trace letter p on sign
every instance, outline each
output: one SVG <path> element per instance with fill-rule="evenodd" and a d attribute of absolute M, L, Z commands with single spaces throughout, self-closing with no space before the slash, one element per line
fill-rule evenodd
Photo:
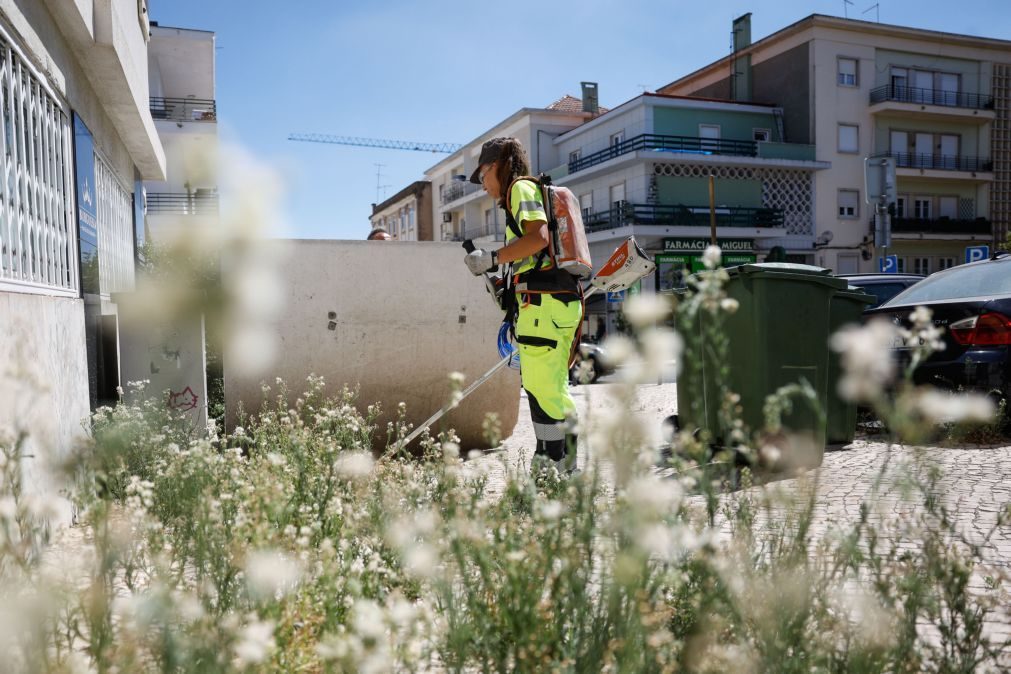
<path fill-rule="evenodd" d="M 979 246 L 965 247 L 965 263 L 971 263 L 987 259 L 989 256 L 989 246 L 985 245 Z"/>

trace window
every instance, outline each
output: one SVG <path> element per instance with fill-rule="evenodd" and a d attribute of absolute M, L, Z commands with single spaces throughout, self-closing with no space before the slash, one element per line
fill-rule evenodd
<path fill-rule="evenodd" d="M 771 137 L 771 133 L 770 129 L 766 129 L 755 128 L 753 131 L 753 140 L 759 142 L 768 142 Z"/>
<path fill-rule="evenodd" d="M 568 162 L 570 166 L 578 162 L 581 158 L 581 150 L 576 150 L 569 153 Z"/>
<path fill-rule="evenodd" d="M 850 253 L 840 253 L 837 262 L 837 274 L 854 274 L 859 272 L 859 255 Z"/>
<path fill-rule="evenodd" d="M 929 220 L 931 217 L 932 198 L 928 196 L 916 196 L 913 201 L 913 217 L 917 219 Z"/>
<path fill-rule="evenodd" d="M 838 85 L 854 87 L 858 86 L 857 71 L 858 60 L 849 58 L 838 58 Z"/>
<path fill-rule="evenodd" d="M 130 194 L 117 178 L 111 166 L 96 152 L 95 157 L 96 198 L 98 232 L 100 293 L 103 295 L 134 290 L 134 255 L 132 199 Z"/>
<path fill-rule="evenodd" d="M 859 153 L 859 128 L 857 125 L 839 124 L 838 129 L 838 151 L 841 153 Z"/>
<path fill-rule="evenodd" d="M 914 273 L 926 276 L 930 274 L 929 258 L 925 257 L 917 257 L 913 259 L 913 263 Z"/>
<path fill-rule="evenodd" d="M 79 288 L 79 269 L 78 235 L 72 207 L 74 185 L 71 146 L 73 139 L 71 123 L 60 102 L 50 94 L 44 79 L 0 36 L 0 63 L 4 84 L 0 89 L 0 98 L 7 151 L 0 151 L 0 174 L 11 178 L 0 181 L 0 286 L 8 283 L 38 288 L 52 294 L 77 296 Z M 23 140 L 18 152 L 12 152 L 13 139 Z M 133 227 L 131 218 L 128 242 L 133 242 Z M 26 149 L 34 152 L 35 161 L 30 163 Z M 6 313 L 2 322 L 8 323 Z"/>
<path fill-rule="evenodd" d="M 938 215 L 942 218 L 957 219 L 958 213 L 958 198 L 954 196 L 941 196 L 938 201 L 939 202 Z"/>
<path fill-rule="evenodd" d="M 906 273 L 906 257 L 897 257 L 897 273 Z"/>
<path fill-rule="evenodd" d="M 622 183 L 616 185 L 612 185 L 609 189 L 610 202 L 612 207 L 617 207 L 625 201 L 625 185 L 623 181 Z"/>
<path fill-rule="evenodd" d="M 842 189 L 838 191 L 838 214 L 840 218 L 851 219 L 859 218 L 859 191 L 853 190 Z"/>
<path fill-rule="evenodd" d="M 585 218 L 593 210 L 593 193 L 590 192 L 579 196 L 580 208 Z"/>
<path fill-rule="evenodd" d="M 624 130 L 610 135 L 610 140 L 609 145 L 613 148 L 619 145 L 624 142 L 625 138 Z"/>
<path fill-rule="evenodd" d="M 895 212 L 895 217 L 900 218 L 906 217 L 906 204 L 908 198 L 904 195 L 900 195 L 896 197 Z"/>
<path fill-rule="evenodd" d="M 938 257 L 938 271 L 950 268 L 955 266 L 955 259 L 952 257 Z"/>

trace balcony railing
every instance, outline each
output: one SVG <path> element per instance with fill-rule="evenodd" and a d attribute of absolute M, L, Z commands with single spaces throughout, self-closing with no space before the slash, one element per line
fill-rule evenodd
<path fill-rule="evenodd" d="M 643 134 L 615 144 L 603 150 L 587 155 L 569 163 L 569 174 L 588 168 L 625 154 L 637 151 L 651 151 L 690 154 L 743 156 L 753 157 L 757 156 L 757 142 L 750 140 L 714 139 L 696 137 L 648 134 Z"/>
<path fill-rule="evenodd" d="M 152 117 L 156 120 L 211 122 L 216 122 L 216 100 L 185 98 L 165 98 L 151 97 L 150 102 L 150 110 Z"/>
<path fill-rule="evenodd" d="M 890 101 L 972 109 L 993 109 L 993 97 L 988 95 L 957 91 L 948 91 L 902 86 L 886 85 L 873 89 L 870 93 L 870 103 L 874 104 L 886 101 Z"/>
<path fill-rule="evenodd" d="M 217 193 L 198 194 L 176 193 L 147 193 L 146 198 L 146 209 L 148 214 L 201 215 L 214 215 L 218 213 L 219 207 L 219 198 Z"/>
<path fill-rule="evenodd" d="M 891 152 L 875 155 L 879 157 L 891 156 L 895 158 L 897 167 L 974 172 L 988 172 L 993 170 L 993 164 L 991 160 L 973 156 Z"/>
<path fill-rule="evenodd" d="M 662 205 L 637 204 L 626 202 L 621 202 L 607 210 L 594 212 L 584 215 L 584 225 L 587 232 L 598 231 L 632 224 L 644 225 L 708 227 L 710 223 L 710 212 L 708 206 Z M 756 228 L 784 228 L 784 214 L 783 209 L 742 207 L 716 207 L 716 221 L 718 227 Z"/>
<path fill-rule="evenodd" d="M 481 185 L 476 185 L 468 181 L 466 182 L 452 182 L 442 189 L 441 205 L 445 205 L 481 189 Z"/>
<path fill-rule="evenodd" d="M 912 233 L 953 234 L 991 234 L 991 222 L 983 217 L 972 219 L 953 219 L 945 217 L 933 219 L 894 217 L 892 221 L 891 228 L 893 232 Z"/>

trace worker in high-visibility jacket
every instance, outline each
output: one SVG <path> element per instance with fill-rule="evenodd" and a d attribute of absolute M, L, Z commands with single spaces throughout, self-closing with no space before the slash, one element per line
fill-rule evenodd
<path fill-rule="evenodd" d="M 478 184 L 506 211 L 505 245 L 496 250 L 473 250 L 464 260 L 474 275 L 495 271 L 502 265 L 510 300 L 515 297 L 512 316 L 507 311 L 507 320 L 515 317 L 515 337 L 519 346 L 522 383 L 527 395 L 536 438 L 535 465 L 550 462 L 563 474 L 570 474 L 576 467 L 575 403 L 569 391 L 568 376 L 572 344 L 583 317 L 582 297 L 576 277 L 554 265 L 548 251 L 550 232 L 541 189 L 536 182 L 517 178 L 530 175 L 530 168 L 524 148 L 516 138 L 495 138 L 483 144 L 477 168 L 469 180 Z"/>

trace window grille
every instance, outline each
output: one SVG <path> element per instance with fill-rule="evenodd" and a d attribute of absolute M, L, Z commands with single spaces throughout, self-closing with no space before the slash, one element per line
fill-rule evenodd
<path fill-rule="evenodd" d="M 96 152 L 95 160 L 98 236 L 99 273 L 101 294 L 128 291 L 134 289 L 134 263 L 133 216 L 131 195 L 118 181 L 111 167 Z"/>
<path fill-rule="evenodd" d="M 16 290 L 29 290 L 48 294 L 77 296 L 79 287 L 76 230 L 73 214 L 72 133 L 68 117 L 59 101 L 0 31 L 0 211 L 0 287 Z"/>

